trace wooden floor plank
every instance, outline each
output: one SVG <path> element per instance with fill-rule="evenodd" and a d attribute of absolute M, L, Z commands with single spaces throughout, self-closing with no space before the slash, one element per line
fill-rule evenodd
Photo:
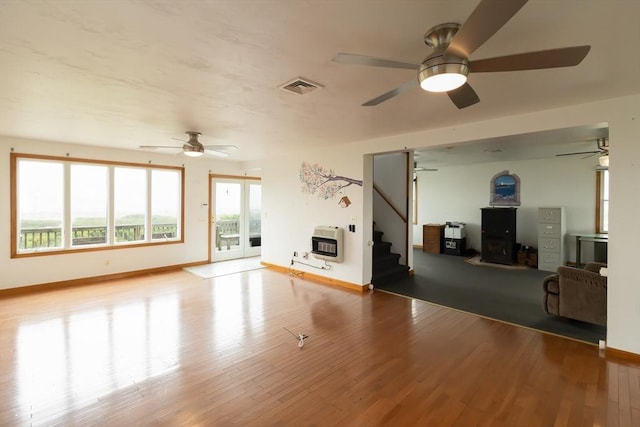
<path fill-rule="evenodd" d="M 70 288 L 0 298 L 0 425 L 240 425 L 247 426 L 298 425 L 359 426 L 363 425 L 516 426 L 640 426 L 640 364 L 589 345 L 382 292 L 357 293 L 262 269 L 205 280 L 181 271 L 111 281 Z M 308 335 L 303 348 L 289 331 Z"/>

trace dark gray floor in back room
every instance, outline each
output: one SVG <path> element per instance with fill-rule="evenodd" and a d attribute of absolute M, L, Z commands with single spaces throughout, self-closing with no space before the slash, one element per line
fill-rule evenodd
<path fill-rule="evenodd" d="M 465 262 L 465 257 L 442 254 L 426 253 L 419 249 L 414 249 L 414 275 L 406 279 L 376 286 L 383 290 L 499 320 L 595 344 L 606 337 L 606 327 L 547 315 L 543 310 L 542 305 L 543 296 L 542 282 L 545 277 L 552 273 L 535 269 L 517 270 L 509 270 L 487 266 L 475 266 Z"/>

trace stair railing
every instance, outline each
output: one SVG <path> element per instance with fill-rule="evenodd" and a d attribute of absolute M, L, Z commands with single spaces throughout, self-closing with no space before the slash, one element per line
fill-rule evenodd
<path fill-rule="evenodd" d="M 375 191 L 379 194 L 386 204 L 390 206 L 395 213 L 400 217 L 405 224 L 407 223 L 407 219 L 403 213 L 394 205 L 388 196 L 374 183 L 373 187 Z"/>

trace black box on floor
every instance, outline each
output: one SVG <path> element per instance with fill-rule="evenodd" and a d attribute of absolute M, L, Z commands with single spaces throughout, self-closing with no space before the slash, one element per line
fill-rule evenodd
<path fill-rule="evenodd" d="M 445 239 L 444 244 L 444 252 L 445 254 L 462 256 L 466 254 L 466 237 L 459 239 Z"/>

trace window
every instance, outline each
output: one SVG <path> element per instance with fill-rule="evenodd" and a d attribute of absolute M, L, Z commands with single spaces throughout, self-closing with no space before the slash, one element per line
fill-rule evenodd
<path fill-rule="evenodd" d="M 64 172 L 62 164 L 45 161 L 37 161 L 25 160 L 20 162 L 17 176 L 17 215 L 12 215 L 12 218 L 16 218 L 20 230 L 33 230 L 27 233 L 18 233 L 19 237 L 19 248 L 61 248 L 63 244 L 62 237 L 62 229 L 64 218 Z"/>
<path fill-rule="evenodd" d="M 126 245 L 140 245 L 182 242 L 183 182 L 184 169 L 179 167 L 155 166 L 20 154 L 11 153 L 11 257 L 42 255 L 70 251 L 109 249 Z"/>
<path fill-rule="evenodd" d="M 101 165 L 77 164 L 70 164 L 70 200 L 71 232 L 72 236 L 71 245 L 78 247 L 91 244 L 107 243 L 108 189 L 108 167 Z"/>
<path fill-rule="evenodd" d="M 261 191 L 262 187 L 260 183 L 256 184 L 249 184 L 249 238 L 251 246 L 261 246 L 261 209 L 262 193 Z"/>
<path fill-rule="evenodd" d="M 146 195 L 147 191 L 146 179 L 147 175 L 145 169 L 135 168 L 116 168 L 114 171 L 114 215 L 116 230 L 115 243 L 138 241 L 145 241 L 145 223 L 147 207 L 147 199 Z"/>
<path fill-rule="evenodd" d="M 152 240 L 161 239 L 170 239 L 175 238 L 178 230 L 178 219 L 180 218 L 181 206 L 180 202 L 181 184 L 180 174 L 175 171 L 169 170 L 153 170 L 151 174 L 152 178 L 151 205 L 151 212 Z"/>
<path fill-rule="evenodd" d="M 609 197 L 609 170 L 598 170 L 596 177 L 596 233 L 608 233 L 608 219 Z"/>

